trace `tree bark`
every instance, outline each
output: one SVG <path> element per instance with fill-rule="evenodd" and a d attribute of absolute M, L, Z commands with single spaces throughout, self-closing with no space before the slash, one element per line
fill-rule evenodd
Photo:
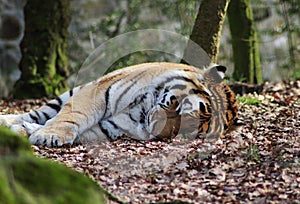
<path fill-rule="evenodd" d="M 20 63 L 21 77 L 16 83 L 13 92 L 13 96 L 17 98 L 30 98 L 51 97 L 58 94 L 62 91 L 66 90 L 67 86 L 65 80 L 68 74 L 68 58 L 66 53 L 68 32 L 68 26 L 70 22 L 70 4 L 69 0 L 53 0 L 49 1 L 43 0 L 27 0 L 27 3 L 24 9 L 25 21 L 25 30 L 24 37 L 21 43 L 22 58 Z"/>
<path fill-rule="evenodd" d="M 210 61 L 215 63 L 217 60 L 219 47 L 220 39 L 223 23 L 225 19 L 225 16 L 229 2 L 229 0 L 202 0 L 199 9 L 193 29 L 190 38 L 191 41 L 199 45 L 206 53 L 210 59 Z M 202 60 L 206 61 L 202 56 L 201 52 L 197 51 L 195 53 L 195 48 L 189 42 L 185 51 L 183 59 L 186 63 L 191 64 L 187 61 L 192 61 L 194 66 L 200 66 L 203 64 Z M 208 64 L 205 61 L 204 64 Z"/>
<path fill-rule="evenodd" d="M 229 5 L 228 10 L 228 16 L 232 40 L 233 57 L 235 66 L 233 77 L 236 80 L 240 80 L 252 83 L 261 83 L 262 81 L 261 69 L 260 58 L 257 39 L 257 35 L 254 26 L 253 15 L 250 0 L 232 0 Z"/>

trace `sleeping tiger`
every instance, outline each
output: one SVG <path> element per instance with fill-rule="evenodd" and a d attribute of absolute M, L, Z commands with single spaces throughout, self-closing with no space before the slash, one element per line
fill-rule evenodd
<path fill-rule="evenodd" d="M 85 141 L 90 142 L 106 140 L 115 140 L 121 137 L 125 136 L 140 140 L 163 139 L 169 139 L 181 134 L 191 138 L 208 136 L 219 137 L 229 130 L 237 118 L 237 102 L 234 94 L 228 86 L 222 83 L 226 70 L 225 66 L 212 65 L 204 70 L 188 65 L 172 63 L 157 63 L 140 64 L 111 72 L 95 81 L 76 87 L 53 100 L 36 110 L 17 115 L 0 115 L 0 124 L 20 133 L 27 134 L 31 143 L 36 145 L 59 146 Z"/>

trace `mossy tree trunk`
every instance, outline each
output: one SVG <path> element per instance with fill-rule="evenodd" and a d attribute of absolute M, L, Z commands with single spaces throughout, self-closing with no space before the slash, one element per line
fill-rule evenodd
<path fill-rule="evenodd" d="M 21 43 L 22 58 L 20 63 L 21 77 L 16 83 L 13 92 L 13 96 L 17 98 L 39 98 L 44 96 L 49 97 L 56 95 L 67 88 L 66 82 L 66 78 L 68 74 L 68 58 L 66 53 L 68 32 L 68 28 L 70 21 L 70 4 L 69 0 L 53 0 L 49 1 L 43 0 L 27 0 L 27 3 L 24 9 L 25 21 L 25 30 L 24 37 Z"/>
<path fill-rule="evenodd" d="M 260 58 L 257 39 L 257 35 L 255 31 L 252 11 L 251 4 L 250 0 L 231 0 L 228 9 L 228 16 L 230 28 L 232 39 L 233 57 L 235 66 L 233 77 L 236 80 L 243 80 L 247 82 L 254 83 L 261 83 L 262 81 Z"/>
<path fill-rule="evenodd" d="M 193 29 L 190 38 L 190 40 L 199 45 L 206 53 L 209 57 L 211 61 L 215 63 L 217 60 L 219 48 L 220 39 L 222 28 L 225 19 L 227 8 L 230 0 L 202 0 L 199 9 Z M 192 57 L 187 55 L 193 55 L 194 58 L 200 57 L 198 52 L 195 53 L 191 45 L 188 45 L 184 55 L 184 61 Z M 196 66 L 198 64 L 193 64 Z"/>

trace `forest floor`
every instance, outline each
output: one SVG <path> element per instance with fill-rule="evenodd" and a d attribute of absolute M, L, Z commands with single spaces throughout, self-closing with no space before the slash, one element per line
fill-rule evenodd
<path fill-rule="evenodd" d="M 244 124 L 237 130 L 232 132 L 213 144 L 205 142 L 199 139 L 193 140 L 186 140 L 177 136 L 171 143 L 155 141 L 142 142 L 126 139 L 98 144 L 88 144 L 59 148 L 52 148 L 37 146 L 33 146 L 36 156 L 50 159 L 63 163 L 67 166 L 90 177 L 114 195 L 121 201 L 127 203 L 153 203 L 157 202 L 184 203 L 243 203 L 247 202 L 262 203 L 300 203 L 300 81 L 280 83 L 266 83 L 260 94 L 246 94 L 239 98 L 239 119 Z M 24 112 L 39 106 L 46 100 L 0 101 L 0 114 Z M 114 204 L 118 201 L 110 201 Z"/>

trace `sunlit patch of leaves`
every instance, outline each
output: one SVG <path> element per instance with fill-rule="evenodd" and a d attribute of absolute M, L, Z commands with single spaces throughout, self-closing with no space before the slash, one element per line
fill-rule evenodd
<path fill-rule="evenodd" d="M 236 97 L 239 103 L 249 105 L 256 105 L 262 103 L 260 99 L 259 101 L 259 99 L 245 96 L 238 96 Z"/>

